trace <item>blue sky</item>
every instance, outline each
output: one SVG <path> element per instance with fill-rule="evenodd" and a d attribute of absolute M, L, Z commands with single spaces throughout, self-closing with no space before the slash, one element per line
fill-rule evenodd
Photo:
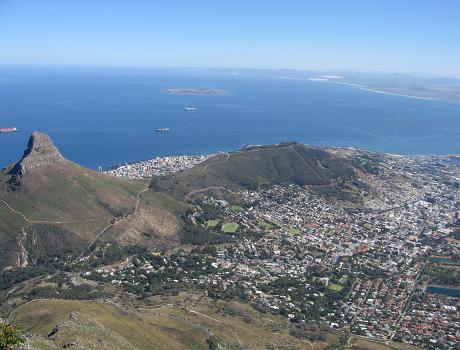
<path fill-rule="evenodd" d="M 298 0 L 186 0 L 0 0 L 0 64 L 50 64 L 95 65 L 227 67 L 284 68 L 315 70 L 340 70 L 430 73 L 438 75 L 460 77 L 460 0 L 324 0 L 318 1 Z"/>

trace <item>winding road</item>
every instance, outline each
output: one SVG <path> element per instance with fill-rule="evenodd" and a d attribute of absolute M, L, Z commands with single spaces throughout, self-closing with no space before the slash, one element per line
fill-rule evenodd
<path fill-rule="evenodd" d="M 135 206 L 133 211 L 122 218 L 105 226 L 91 241 L 88 246 L 86 250 L 88 250 L 99 240 L 101 236 L 105 233 L 112 227 L 126 220 L 130 217 L 135 214 L 139 207 L 141 199 L 141 195 L 150 189 L 148 183 L 147 186 L 141 190 L 136 194 L 136 199 Z"/>

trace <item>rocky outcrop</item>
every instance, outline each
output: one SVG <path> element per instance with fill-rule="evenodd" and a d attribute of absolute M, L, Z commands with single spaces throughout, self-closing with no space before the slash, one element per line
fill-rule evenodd
<path fill-rule="evenodd" d="M 67 320 L 61 321 L 48 335 L 47 339 L 52 346 L 51 349 L 66 349 L 66 348 L 78 350 L 96 349 L 107 350 L 138 350 L 138 348 L 132 345 L 127 339 L 108 327 L 97 321 L 95 317 L 77 311 L 73 311 Z"/>
<path fill-rule="evenodd" d="M 33 173 L 34 170 L 64 161 L 65 159 L 54 145 L 49 136 L 40 132 L 33 132 L 29 138 L 28 145 L 20 161 L 15 164 L 8 172 L 12 176 L 8 182 L 10 190 L 14 191 L 19 190 L 21 184 L 21 177 L 27 174 Z"/>
<path fill-rule="evenodd" d="M 49 136 L 40 132 L 33 132 L 29 139 L 27 148 L 24 152 L 22 159 L 17 164 L 20 166 L 20 170 L 22 175 L 30 172 L 37 168 L 51 165 L 64 159 L 52 142 Z"/>

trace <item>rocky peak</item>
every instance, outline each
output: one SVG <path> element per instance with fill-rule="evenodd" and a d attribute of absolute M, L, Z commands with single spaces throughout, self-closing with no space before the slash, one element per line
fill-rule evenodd
<path fill-rule="evenodd" d="M 13 171 L 18 175 L 24 175 L 38 168 L 51 165 L 64 159 L 58 150 L 54 145 L 49 136 L 40 132 L 33 132 L 29 139 L 27 148 L 24 152 L 22 159 L 16 164 Z"/>

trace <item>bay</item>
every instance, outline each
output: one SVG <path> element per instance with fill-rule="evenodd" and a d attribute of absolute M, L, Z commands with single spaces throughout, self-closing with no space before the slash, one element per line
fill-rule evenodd
<path fill-rule="evenodd" d="M 229 70 L 100 68 L 64 67 L 0 67 L 0 127 L 18 127 L 19 133 L 0 136 L 0 167 L 20 159 L 31 131 L 38 130 L 49 134 L 65 157 L 93 169 L 115 164 L 168 155 L 187 154 L 203 154 L 237 149 L 245 144 L 269 144 L 287 141 L 296 141 L 313 145 L 347 146 L 403 154 L 445 154 L 460 153 L 460 105 L 456 104 L 374 93 L 349 86 L 302 79 L 287 79 L 280 73 L 279 77 L 235 73 Z M 227 94 L 216 96 L 167 94 L 167 88 L 221 88 Z M 155 128 L 171 128 L 171 133 L 156 133 Z M 183 107 L 196 107 L 197 111 L 186 111 Z"/>

